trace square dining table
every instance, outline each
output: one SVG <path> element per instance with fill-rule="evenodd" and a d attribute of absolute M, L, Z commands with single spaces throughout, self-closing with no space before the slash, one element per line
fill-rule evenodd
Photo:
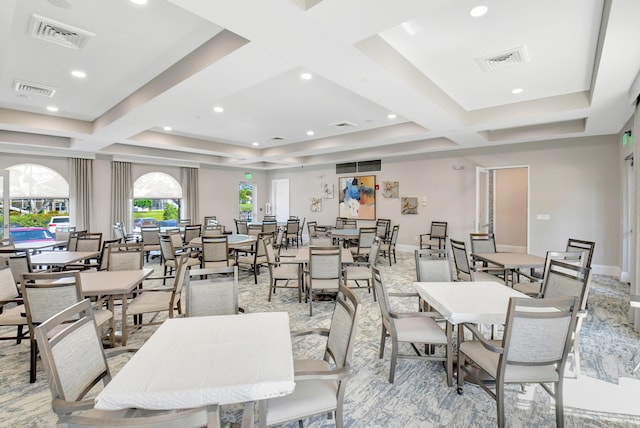
<path fill-rule="evenodd" d="M 481 261 L 504 270 L 505 272 L 505 282 L 509 284 L 507 276 L 511 276 L 511 284 L 515 283 L 513 276 L 515 274 L 521 269 L 529 269 L 544 268 L 546 258 L 526 253 L 502 252 L 497 252 L 495 253 L 472 253 L 471 258 L 475 261 Z"/>
<path fill-rule="evenodd" d="M 67 265 L 90 259 L 97 258 L 101 252 L 95 251 L 96 252 L 90 251 L 46 251 L 31 256 L 31 264 L 34 266 L 49 266 L 58 268 L 62 268 Z"/>
<path fill-rule="evenodd" d="M 292 393 L 295 387 L 293 357 L 288 314 L 284 312 L 270 312 L 233 315 L 167 319 L 96 397 L 95 408 L 105 410 L 116 410 L 130 408 L 157 410 L 187 409 L 213 405 L 253 402 L 282 396 Z"/>
<path fill-rule="evenodd" d="M 128 339 L 128 335 L 126 327 L 127 315 L 127 296 L 136 290 L 143 280 L 150 276 L 153 272 L 153 268 L 145 268 L 138 270 L 106 271 L 80 271 L 80 278 L 83 296 L 108 297 L 108 307 L 115 315 L 115 299 L 121 299 L 122 303 L 121 308 L 121 342 L 122 346 L 126 345 Z"/>
<path fill-rule="evenodd" d="M 448 324 L 446 329 L 449 348 L 450 350 L 453 342 L 452 331 L 452 326 L 463 323 L 486 324 L 504 324 L 506 317 L 510 297 L 520 297 L 529 298 L 529 296 L 503 284 L 491 281 L 483 282 L 471 282 L 414 282 L 414 286 L 420 297 L 426 301 L 432 308 L 443 316 Z M 453 369 L 451 359 L 447 369 L 447 384 L 452 385 Z M 464 340 L 463 329 L 458 327 L 458 344 Z"/>

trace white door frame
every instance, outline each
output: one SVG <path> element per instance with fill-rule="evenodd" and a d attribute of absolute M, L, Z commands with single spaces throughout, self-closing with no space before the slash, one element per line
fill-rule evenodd
<path fill-rule="evenodd" d="M 10 191 L 10 187 L 9 170 L 0 170 L 0 177 L 2 180 L 2 186 L 3 194 L 2 192 L 3 207 L 0 213 L 3 217 L 3 227 L 1 232 L 0 230 L 0 238 L 6 238 L 10 236 L 10 197 L 9 193 Z"/>

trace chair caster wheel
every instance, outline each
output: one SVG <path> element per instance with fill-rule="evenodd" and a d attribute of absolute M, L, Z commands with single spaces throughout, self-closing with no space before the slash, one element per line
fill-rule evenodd
<path fill-rule="evenodd" d="M 463 391 L 462 387 L 458 387 L 457 390 L 457 394 L 459 395 L 463 395 Z"/>

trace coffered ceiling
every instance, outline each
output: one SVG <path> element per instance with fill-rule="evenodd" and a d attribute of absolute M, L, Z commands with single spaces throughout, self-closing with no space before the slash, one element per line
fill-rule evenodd
<path fill-rule="evenodd" d="M 115 159 L 178 165 L 218 165 L 270 169 L 371 159 L 562 138 L 617 134 L 632 115 L 640 67 L 640 0 L 393 0 L 149 0 L 145 6 L 126 0 L 3 0 L 0 4 L 0 151 L 68 156 L 109 155 Z M 481 4 L 489 9 L 483 17 L 471 17 L 470 10 Z M 86 72 L 85 78 L 73 77 L 73 70 Z"/>

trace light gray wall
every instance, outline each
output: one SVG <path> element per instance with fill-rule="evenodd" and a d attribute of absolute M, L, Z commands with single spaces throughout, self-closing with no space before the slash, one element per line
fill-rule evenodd
<path fill-rule="evenodd" d="M 475 212 L 475 166 L 492 167 L 526 165 L 530 167 L 530 219 L 529 252 L 542 256 L 549 250 L 564 249 L 568 236 L 597 242 L 593 261 L 595 265 L 619 267 L 621 258 L 621 183 L 619 171 L 621 166 L 618 136 L 605 136 L 529 143 L 415 156 L 405 159 L 383 160 L 382 171 L 375 173 L 378 185 L 386 180 L 399 181 L 399 195 L 419 197 L 418 215 L 400 215 L 400 199 L 386 199 L 377 191 L 377 218 L 391 218 L 393 224 L 400 224 L 399 245 L 416 246 L 418 234 L 427 233 L 431 220 L 449 221 L 450 237 L 466 240 L 473 227 Z M 256 203 L 263 210 L 271 195 L 270 183 L 273 178 L 290 178 L 290 213 L 323 224 L 334 224 L 338 213 L 338 179 L 333 165 L 321 167 L 306 167 L 267 172 L 204 166 L 199 169 L 200 216 L 215 215 L 228 227 L 232 227 L 238 212 L 237 186 L 247 172 L 252 172 L 258 191 Z M 95 214 L 92 229 L 111 235 L 110 212 L 111 207 L 110 174 L 110 160 L 99 157 L 94 163 Z M 22 163 L 36 163 L 50 167 L 68 179 L 68 159 L 6 154 L 0 155 L 0 168 Z M 321 183 L 334 183 L 335 198 L 323 200 L 323 212 L 313 214 L 309 208 L 311 196 L 321 196 Z M 146 172 L 157 171 L 168 173 L 180 181 L 179 167 L 135 164 L 133 170 L 134 180 Z M 549 214 L 550 221 L 536 220 L 536 214 Z M 463 165 L 463 170 L 453 170 L 454 165 Z M 428 202 L 422 207 L 423 195 Z M 259 219 L 265 213 L 258 210 Z"/>
<path fill-rule="evenodd" d="M 377 191 L 377 218 L 391 218 L 393 224 L 400 224 L 398 244 L 416 246 L 419 234 L 428 232 L 430 222 L 436 220 L 449 221 L 449 237 L 468 240 L 468 234 L 472 232 L 475 215 L 475 167 L 530 166 L 530 207 L 529 252 L 543 257 L 548 250 L 563 250 L 569 237 L 596 241 L 593 264 L 620 267 L 620 241 L 621 193 L 618 173 L 619 163 L 618 136 L 606 136 L 526 143 L 514 145 L 413 156 L 409 159 L 383 160 L 382 171 L 375 173 L 378 185 L 385 181 L 399 181 L 400 196 L 418 196 L 419 206 L 417 215 L 400 215 L 400 199 L 386 199 Z M 338 211 L 337 189 L 338 177 L 335 173 L 335 166 L 305 167 L 271 172 L 267 179 L 290 178 L 291 205 L 290 212 L 322 223 L 334 224 Z M 323 212 L 310 213 L 308 197 L 320 195 L 320 186 L 322 182 L 335 183 L 336 199 L 323 201 Z M 536 214 L 549 214 L 550 220 L 536 220 Z M 423 195 L 427 201 L 426 207 L 421 205 Z M 454 170 L 453 165 L 465 167 L 461 170 Z"/>

